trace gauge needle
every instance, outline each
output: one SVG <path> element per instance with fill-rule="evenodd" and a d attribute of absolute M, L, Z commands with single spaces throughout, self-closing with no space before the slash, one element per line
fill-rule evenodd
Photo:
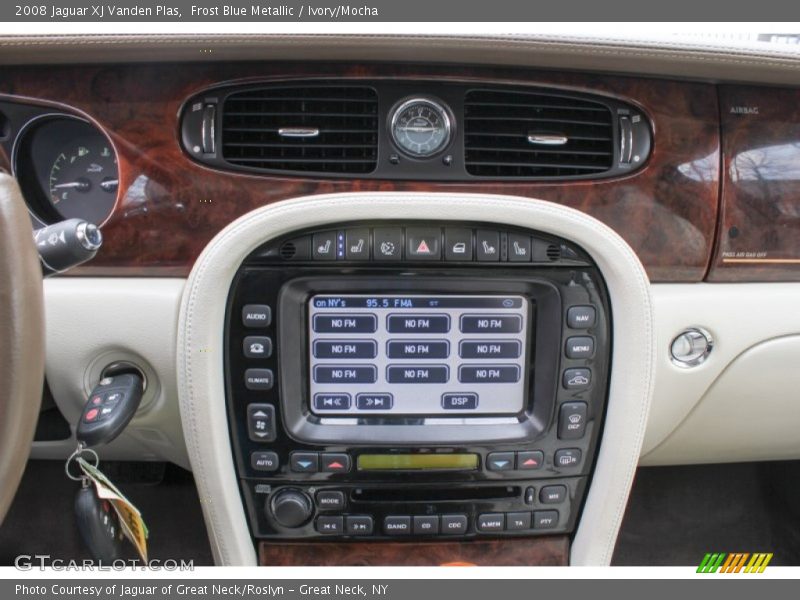
<path fill-rule="evenodd" d="M 405 131 L 418 132 L 429 132 L 437 130 L 435 127 L 427 126 L 410 126 L 401 128 Z"/>
<path fill-rule="evenodd" d="M 87 189 L 90 185 L 85 181 L 76 181 L 54 185 L 52 189 Z"/>
<path fill-rule="evenodd" d="M 115 189 L 118 185 L 118 179 L 109 179 L 103 180 L 100 184 L 101 188 L 105 190 L 111 190 Z"/>

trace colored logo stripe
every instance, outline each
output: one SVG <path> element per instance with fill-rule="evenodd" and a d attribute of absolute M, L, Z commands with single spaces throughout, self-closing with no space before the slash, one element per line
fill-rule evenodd
<path fill-rule="evenodd" d="M 763 573 L 773 556 L 773 553 L 756 553 L 752 554 L 748 553 L 706 553 L 696 572 L 701 573 L 737 573 L 741 572 L 748 573 Z"/>

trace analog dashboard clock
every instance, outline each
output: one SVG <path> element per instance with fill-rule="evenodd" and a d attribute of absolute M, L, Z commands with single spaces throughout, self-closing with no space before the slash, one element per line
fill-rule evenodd
<path fill-rule="evenodd" d="M 434 156 L 446 148 L 451 140 L 452 130 L 452 120 L 446 107 L 442 104 L 429 98 L 411 98 L 400 103 L 391 113 L 390 131 L 394 144 L 404 153 L 415 158 L 426 158 Z"/>

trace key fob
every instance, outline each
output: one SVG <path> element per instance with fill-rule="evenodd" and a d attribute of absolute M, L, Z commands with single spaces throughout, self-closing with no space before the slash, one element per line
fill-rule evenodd
<path fill-rule="evenodd" d="M 122 373 L 102 379 L 92 391 L 76 428 L 76 439 L 89 447 L 109 443 L 121 433 L 133 417 L 140 404 L 143 394 L 143 380 L 140 375 L 133 373 Z"/>
<path fill-rule="evenodd" d="M 105 563 L 110 563 L 123 557 L 125 545 L 124 535 L 116 512 L 109 502 L 98 497 L 93 486 L 79 488 L 76 496 L 74 506 L 78 528 L 81 536 L 93 559 Z"/>

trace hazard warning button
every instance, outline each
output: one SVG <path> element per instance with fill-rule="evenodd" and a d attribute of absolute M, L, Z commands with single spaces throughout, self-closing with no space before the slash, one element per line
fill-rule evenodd
<path fill-rule="evenodd" d="M 406 232 L 406 256 L 412 260 L 441 260 L 441 229 L 437 228 L 408 228 Z"/>

